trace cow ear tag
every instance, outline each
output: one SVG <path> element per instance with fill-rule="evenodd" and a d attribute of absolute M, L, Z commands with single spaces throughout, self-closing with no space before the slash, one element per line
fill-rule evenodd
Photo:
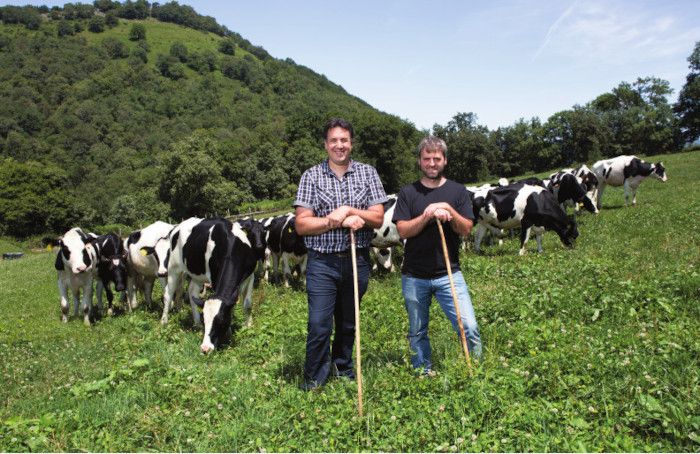
<path fill-rule="evenodd" d="M 140 254 L 145 257 L 146 255 L 147 257 L 148 253 L 145 249 L 141 248 L 140 250 Z"/>

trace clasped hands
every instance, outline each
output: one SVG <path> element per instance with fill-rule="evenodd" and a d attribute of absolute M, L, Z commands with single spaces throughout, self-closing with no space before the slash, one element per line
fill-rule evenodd
<path fill-rule="evenodd" d="M 427 206 L 424 211 L 423 216 L 429 219 L 434 218 L 439 220 L 443 222 L 448 222 L 452 220 L 452 215 L 450 211 L 451 207 L 448 203 L 442 202 L 434 203 Z"/>
<path fill-rule="evenodd" d="M 328 222 L 328 226 L 330 230 L 344 227 L 356 231 L 364 227 L 365 223 L 364 219 L 357 215 L 350 215 L 351 206 L 343 206 L 339 207 L 326 216 Z"/>

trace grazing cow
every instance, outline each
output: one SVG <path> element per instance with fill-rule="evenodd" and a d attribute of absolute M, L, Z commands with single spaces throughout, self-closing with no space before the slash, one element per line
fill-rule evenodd
<path fill-rule="evenodd" d="M 599 210 L 602 206 L 602 196 L 606 185 L 617 187 L 624 186 L 625 202 L 628 206 L 630 195 L 632 199 L 632 205 L 636 205 L 636 193 L 637 189 L 643 180 L 648 176 L 652 176 L 663 182 L 667 182 L 667 177 L 664 166 L 661 162 L 653 164 L 649 164 L 635 156 L 627 156 L 623 155 L 610 159 L 598 161 L 594 164 L 592 169 L 598 179 L 599 185 L 597 193 L 597 206 Z"/>
<path fill-rule="evenodd" d="M 70 305 L 68 297 L 68 289 L 72 293 L 74 301 L 74 316 L 78 317 L 78 309 L 81 289 L 82 293 L 84 322 L 89 327 L 91 323 L 92 299 L 92 287 L 95 269 L 98 257 L 93 243 L 95 238 L 84 233 L 81 229 L 76 227 L 65 233 L 59 241 L 60 248 L 55 261 L 55 268 L 58 273 L 58 286 L 60 294 L 60 302 L 63 322 L 67 322 Z"/>
<path fill-rule="evenodd" d="M 278 272 L 280 257 L 283 264 L 283 281 L 285 287 L 289 287 L 289 279 L 293 275 L 289 263 L 291 257 L 294 257 L 296 262 L 300 264 L 300 276 L 304 274 L 306 268 L 307 252 L 303 237 L 296 232 L 295 223 L 295 215 L 291 213 L 269 219 L 265 219 L 263 225 L 265 225 L 267 245 L 266 255 L 270 254 L 272 261 L 272 276 L 274 277 Z"/>
<path fill-rule="evenodd" d="M 474 210 L 478 223 L 474 250 L 479 251 L 481 241 L 487 229 L 500 236 L 500 229 L 521 228 L 521 248 L 518 254 L 525 255 L 525 245 L 529 238 L 531 231 L 536 234 L 538 252 L 542 252 L 541 239 L 544 230 L 554 230 L 566 246 L 573 247 L 573 241 L 579 234 L 574 220 L 567 217 L 552 194 L 542 187 L 517 183 L 505 187 L 496 188 L 474 195 Z"/>
<path fill-rule="evenodd" d="M 196 306 L 203 308 L 204 330 L 204 338 L 200 348 L 203 354 L 215 349 L 230 338 L 231 311 L 241 292 L 241 287 L 251 292 L 256 264 L 263 257 L 266 248 L 263 224 L 250 219 L 233 222 L 221 218 L 209 219 L 190 218 L 175 227 L 169 236 L 170 242 L 170 254 L 168 266 L 168 278 L 164 298 L 164 307 L 161 323 L 165 324 L 168 320 L 168 312 L 175 292 L 184 277 L 190 277 L 189 292 L 194 324 L 201 325 L 200 316 Z M 214 294 L 204 302 L 197 297 L 205 284 L 210 284 Z M 249 325 L 252 301 L 247 297 L 243 308 Z"/>
<path fill-rule="evenodd" d="M 110 283 L 114 282 L 115 291 L 120 292 L 125 291 L 127 281 L 126 250 L 121 239 L 115 233 L 110 233 L 97 237 L 93 243 L 98 256 L 97 266 L 97 280 L 96 289 L 98 305 L 98 312 L 101 316 L 102 310 L 102 292 L 106 292 L 108 303 L 108 315 L 112 315 L 113 311 L 112 307 L 113 295 L 110 287 Z"/>
<path fill-rule="evenodd" d="M 163 288 L 165 288 L 165 278 L 167 274 L 167 266 L 169 250 L 168 234 L 175 227 L 167 222 L 157 221 L 156 222 L 138 231 L 131 233 L 126 241 L 128 273 L 127 282 L 128 306 L 129 310 L 137 308 L 137 289 L 142 288 L 146 305 L 149 309 L 152 305 L 152 291 L 155 279 L 160 278 Z"/>
<path fill-rule="evenodd" d="M 553 174 L 547 188 L 554 194 L 562 208 L 566 211 L 567 206 L 577 207 L 579 203 L 583 204 L 585 209 L 594 214 L 598 214 L 598 210 L 587 194 L 586 189 L 588 188 L 582 183 L 582 179 L 576 176 L 572 173 L 561 171 L 561 172 Z"/>
<path fill-rule="evenodd" d="M 388 196 L 388 200 L 383 204 L 384 208 L 384 216 L 382 225 L 375 229 L 371 243 L 372 249 L 374 253 L 378 264 L 384 269 L 390 272 L 394 271 L 392 259 L 392 247 L 403 244 L 397 230 L 396 225 L 392 220 L 397 200 L 397 196 L 394 194 Z M 377 263 L 372 270 L 378 269 Z"/>
<path fill-rule="evenodd" d="M 596 202 L 595 198 L 598 186 L 598 180 L 594 173 L 584 164 L 575 169 L 571 168 L 563 169 L 560 172 L 556 172 L 550 175 L 550 180 L 554 178 L 557 174 L 566 173 L 572 174 L 581 180 L 579 181 L 584 187 L 590 200 L 595 203 Z M 578 210 L 578 204 L 574 207 Z"/>

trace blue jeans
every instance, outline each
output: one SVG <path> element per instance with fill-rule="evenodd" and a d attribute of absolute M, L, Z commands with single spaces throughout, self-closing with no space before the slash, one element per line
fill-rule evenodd
<path fill-rule="evenodd" d="M 429 315 L 429 310 L 433 294 L 459 337 L 459 330 L 448 276 L 432 279 L 424 279 L 402 274 L 402 286 L 409 323 L 408 339 L 413 353 L 411 361 L 414 368 L 426 371 L 432 368 L 431 357 L 431 348 L 428 335 Z M 482 346 L 479 331 L 467 285 L 461 272 L 457 271 L 453 275 L 460 313 L 469 351 L 477 359 L 481 356 Z"/>
<path fill-rule="evenodd" d="M 319 385 L 325 384 L 331 372 L 354 379 L 352 355 L 355 332 L 354 293 L 351 255 L 324 254 L 309 249 L 306 282 L 308 301 L 308 329 L 304 370 L 304 377 L 307 382 L 312 381 Z M 370 273 L 369 248 L 357 249 L 358 288 L 360 300 L 366 291 Z M 335 334 L 332 345 L 330 340 L 333 329 L 335 324 Z M 331 363 L 336 367 L 332 372 Z"/>

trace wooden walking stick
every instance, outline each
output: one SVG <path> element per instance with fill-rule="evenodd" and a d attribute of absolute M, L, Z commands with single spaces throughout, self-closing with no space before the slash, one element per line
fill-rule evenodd
<path fill-rule="evenodd" d="M 437 219 L 436 220 L 441 239 L 443 252 L 449 280 L 451 288 L 451 292 L 456 314 L 459 330 L 462 346 L 469 370 L 471 370 L 471 362 L 466 340 L 466 338 L 462 321 L 455 287 L 453 279 L 450 261 L 441 220 Z"/>
<path fill-rule="evenodd" d="M 356 338 L 357 373 L 358 395 L 358 404 L 359 416 L 363 417 L 363 396 L 361 362 L 360 322 L 359 295 L 356 250 L 356 244 L 354 231 L 350 228 L 352 266 L 353 272 L 354 302 L 356 333 L 355 340 Z"/>

